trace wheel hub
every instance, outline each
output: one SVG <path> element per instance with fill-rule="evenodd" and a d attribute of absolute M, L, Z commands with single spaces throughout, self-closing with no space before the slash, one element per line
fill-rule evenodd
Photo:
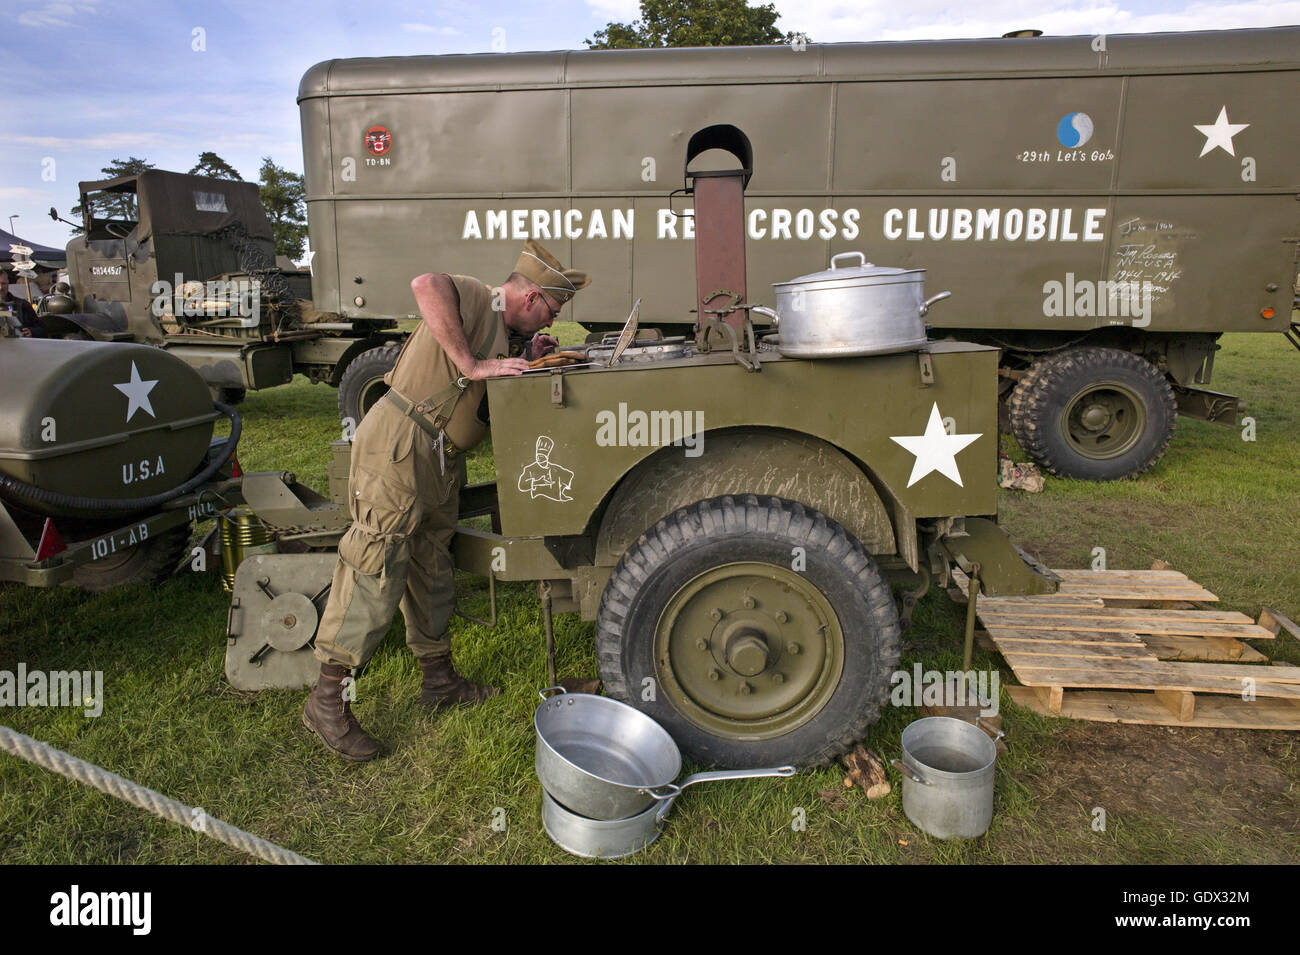
<path fill-rule="evenodd" d="M 1100 382 L 1089 385 L 1065 404 L 1063 412 L 1063 431 L 1071 448 L 1082 456 L 1098 460 L 1112 459 L 1126 453 L 1138 443 L 1146 426 L 1145 406 L 1141 398 L 1126 385 L 1119 382 Z"/>
<path fill-rule="evenodd" d="M 843 634 L 837 618 L 824 595 L 802 575 L 782 567 L 756 562 L 742 562 L 713 568 L 685 583 L 667 603 L 656 628 L 655 655 L 659 679 L 670 704 L 688 719 L 715 734 L 733 738 L 758 739 L 784 734 L 811 718 L 835 692 L 843 665 Z"/>
<path fill-rule="evenodd" d="M 1112 420 L 1111 412 L 1104 406 L 1097 403 L 1088 407 L 1081 416 L 1081 422 L 1086 429 L 1093 432 L 1103 431 Z"/>
<path fill-rule="evenodd" d="M 761 634 L 753 631 L 747 631 L 742 634 L 734 637 L 727 642 L 726 658 L 730 667 L 737 675 L 754 676 L 762 672 L 767 668 L 769 660 L 768 646 Z"/>

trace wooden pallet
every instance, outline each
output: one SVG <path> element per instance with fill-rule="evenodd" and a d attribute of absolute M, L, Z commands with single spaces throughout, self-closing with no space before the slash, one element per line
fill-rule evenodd
<path fill-rule="evenodd" d="M 1177 571 L 1162 568 L 1149 571 L 1055 571 L 1064 581 L 1058 594 L 1021 597 L 980 597 L 976 609 L 983 636 L 1002 655 L 1022 685 L 1008 688 L 1013 701 L 1046 715 L 1101 721 L 1192 726 L 1300 730 L 1300 667 L 1274 665 L 1243 640 L 1273 639 L 1290 622 L 1267 610 L 1257 622 L 1238 612 L 1195 608 L 1195 604 L 1218 602 L 1218 597 Z M 969 582 L 958 572 L 954 576 L 963 593 Z"/>

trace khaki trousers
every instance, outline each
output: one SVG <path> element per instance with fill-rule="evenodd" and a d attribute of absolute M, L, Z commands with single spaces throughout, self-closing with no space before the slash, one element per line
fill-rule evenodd
<path fill-rule="evenodd" d="M 352 667 L 364 666 L 386 634 L 399 607 L 404 618 L 407 644 L 418 658 L 450 651 L 449 625 L 454 609 L 454 576 L 450 553 L 464 472 L 463 456 L 447 462 L 446 474 L 441 473 L 431 437 L 387 401 L 381 401 L 368 412 L 354 437 L 349 478 L 349 504 L 352 523 L 340 542 L 332 586 L 315 641 L 315 655 L 321 662 Z"/>

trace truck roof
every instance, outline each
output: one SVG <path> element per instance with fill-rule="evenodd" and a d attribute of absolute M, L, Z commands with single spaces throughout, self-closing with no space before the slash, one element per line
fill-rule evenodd
<path fill-rule="evenodd" d="M 879 80 L 906 77 L 969 75 L 1040 75 L 1209 72 L 1292 69 L 1300 65 L 1300 27 L 1105 36 L 1105 53 L 1098 53 L 1090 36 L 810 44 L 797 53 L 787 43 L 768 46 L 466 54 L 335 59 L 311 66 L 300 81 L 298 101 L 318 96 L 380 94 L 390 90 L 549 87 L 561 85 L 697 84 L 703 79 L 749 83 L 804 81 Z"/>

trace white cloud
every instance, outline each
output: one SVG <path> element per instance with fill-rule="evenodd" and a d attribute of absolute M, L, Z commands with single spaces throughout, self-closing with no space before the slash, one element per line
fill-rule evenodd
<path fill-rule="evenodd" d="M 587 0 L 587 4 L 593 15 L 605 21 L 629 23 L 639 17 L 640 7 L 638 0 Z"/>
<path fill-rule="evenodd" d="M 463 31 L 451 26 L 442 26 L 436 27 L 428 24 L 411 22 L 413 23 L 403 23 L 400 28 L 406 32 L 435 34 L 441 36 L 458 36 L 463 35 Z"/>
<path fill-rule="evenodd" d="M 1244 0 L 1228 3 L 1197 2 L 1171 3 L 1164 11 L 1136 13 L 1122 0 L 1051 0 L 1030 6 L 1015 0 L 993 0 L 969 8 L 954 8 L 949 0 L 913 0 L 904 8 L 885 0 L 868 0 L 849 6 L 838 0 L 775 0 L 781 15 L 779 28 L 806 32 L 814 41 L 826 42 L 995 37 L 1016 29 L 1039 29 L 1050 35 L 1087 35 L 1099 33 L 1142 33 L 1263 27 L 1300 23 L 1300 0 Z M 590 6 L 609 0 L 588 0 Z"/>
<path fill-rule="evenodd" d="M 51 200 L 51 194 L 45 190 L 22 187 L 0 187 L 0 200 L 44 202 Z"/>
<path fill-rule="evenodd" d="M 37 136 L 22 134 L 10 134 L 7 138 L 9 143 L 35 146 L 52 150 L 94 150 L 133 149 L 138 151 L 159 143 L 160 139 L 180 139 L 179 133 L 175 136 L 162 136 L 156 131 L 137 131 L 92 134 L 73 137 L 51 136 Z"/>
<path fill-rule="evenodd" d="M 95 13 L 95 0 L 76 2 L 54 2 L 48 2 L 38 8 L 26 11 L 17 16 L 18 25 L 41 28 L 57 28 L 81 25 L 80 21 L 85 17 Z"/>

